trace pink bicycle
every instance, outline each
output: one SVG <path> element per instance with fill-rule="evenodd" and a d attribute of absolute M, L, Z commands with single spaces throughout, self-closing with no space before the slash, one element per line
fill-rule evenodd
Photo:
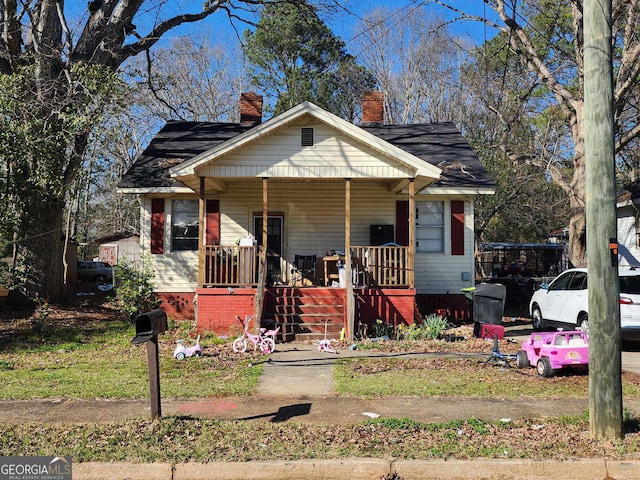
<path fill-rule="evenodd" d="M 232 346 L 235 353 L 245 353 L 250 343 L 254 345 L 254 350 L 259 349 L 261 353 L 266 354 L 272 353 L 275 349 L 275 342 L 274 338 L 279 328 L 275 330 L 272 336 L 268 336 L 264 335 L 265 332 L 254 334 L 249 331 L 250 327 L 251 321 L 255 316 L 249 315 L 245 315 L 245 321 L 243 323 L 239 316 L 235 316 L 237 320 L 244 329 L 242 336 L 234 340 Z"/>

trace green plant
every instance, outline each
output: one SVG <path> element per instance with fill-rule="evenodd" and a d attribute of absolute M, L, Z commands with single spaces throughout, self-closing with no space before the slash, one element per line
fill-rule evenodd
<path fill-rule="evenodd" d="M 381 338 L 386 336 L 391 338 L 393 335 L 393 327 L 380 319 L 376 319 L 372 326 L 373 333 L 373 337 L 377 338 Z"/>
<path fill-rule="evenodd" d="M 422 325 L 425 332 L 425 339 L 437 339 L 441 338 L 448 325 L 447 320 L 441 316 L 437 314 L 429 314 L 425 319 Z"/>
<path fill-rule="evenodd" d="M 398 340 L 433 340 L 441 338 L 448 325 L 447 319 L 437 314 L 431 314 L 424 318 L 423 323 L 415 323 L 407 326 L 402 324 L 398 328 Z"/>
<path fill-rule="evenodd" d="M 159 298 L 153 293 L 154 285 L 153 281 L 154 273 L 151 268 L 151 262 L 149 256 L 143 256 L 139 269 L 134 264 L 124 261 L 116 265 L 116 294 L 117 304 L 120 311 L 128 314 L 131 319 L 134 319 L 139 313 L 157 308 L 161 302 Z"/>

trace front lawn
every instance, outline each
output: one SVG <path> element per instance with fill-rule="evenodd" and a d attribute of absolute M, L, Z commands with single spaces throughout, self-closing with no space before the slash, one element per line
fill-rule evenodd
<path fill-rule="evenodd" d="M 51 310 L 46 318 L 3 319 L 0 340 L 0 370 L 2 377 L 0 384 L 0 399 L 56 398 L 60 397 L 83 398 L 146 398 L 149 394 L 146 346 L 133 346 L 130 341 L 135 335 L 135 328 L 130 321 L 122 320 L 113 312 L 104 313 L 60 310 Z M 228 343 L 218 341 L 215 336 L 206 336 L 201 339 L 205 354 L 200 359 L 190 358 L 180 361 L 173 358 L 176 339 L 183 338 L 186 346 L 195 343 L 194 333 L 188 322 L 173 326 L 172 331 L 159 335 L 160 369 L 162 394 L 166 397 L 194 397 L 244 395 L 252 393 L 262 372 L 261 362 L 265 360 L 264 355 L 234 354 Z"/>
<path fill-rule="evenodd" d="M 368 397 L 396 395 L 401 396 L 454 396 L 500 398 L 534 397 L 539 398 L 584 398 L 588 396 L 588 374 L 562 371 L 552 378 L 544 378 L 539 376 L 534 368 L 520 369 L 497 366 L 487 361 L 488 355 L 469 358 L 413 358 L 407 359 L 389 358 L 383 359 L 377 358 L 357 359 L 340 362 L 335 369 L 336 390 L 340 395 Z M 623 385 L 623 393 L 625 397 L 640 397 L 640 374 L 624 373 L 622 377 Z"/>

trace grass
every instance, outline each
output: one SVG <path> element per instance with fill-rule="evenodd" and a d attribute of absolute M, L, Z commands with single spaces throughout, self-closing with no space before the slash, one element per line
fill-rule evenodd
<path fill-rule="evenodd" d="M 130 342 L 136 332 L 130 322 L 112 321 L 95 328 L 83 330 L 55 326 L 43 327 L 39 333 L 28 330 L 5 342 L 0 355 L 0 370 L 2 374 L 0 385 L 0 399 L 55 398 L 59 397 L 124 399 L 149 397 L 146 346 L 134 346 Z M 207 354 L 199 359 L 174 360 L 173 356 L 174 338 L 190 333 L 180 326 L 172 332 L 159 336 L 160 370 L 163 397 L 186 397 L 244 395 L 253 393 L 262 372 L 261 359 L 248 355 L 233 354 L 230 349 L 220 345 L 213 338 L 205 337 L 201 342 Z"/>
<path fill-rule="evenodd" d="M 588 375 L 558 375 L 552 378 L 543 378 L 538 376 L 534 369 L 521 370 L 514 368 L 497 367 L 488 363 L 482 358 L 453 358 L 381 359 L 373 358 L 342 361 L 335 368 L 335 388 L 339 395 L 365 397 L 388 396 L 458 396 L 488 398 L 515 398 L 522 397 L 545 398 L 583 398 L 588 396 Z M 624 374 L 623 379 L 623 393 L 626 398 L 640 397 L 640 376 Z"/>
<path fill-rule="evenodd" d="M 500 458 L 562 459 L 574 457 L 591 457 L 620 458 L 637 455 L 640 451 L 639 433 L 629 433 L 622 442 L 591 443 L 583 433 L 589 428 L 586 417 L 576 417 L 567 422 L 558 420 L 507 422 L 487 422 L 474 419 L 444 423 L 427 424 L 406 419 L 377 419 L 353 425 L 314 425 L 292 422 L 285 423 L 209 420 L 180 417 L 166 417 L 161 421 L 142 420 L 107 424 L 0 425 L 0 455 L 57 455 L 62 452 L 73 457 L 75 462 L 98 461 L 102 462 L 123 461 L 140 463 L 157 462 L 191 462 L 317 459 L 365 457 L 415 459 L 454 458 L 466 459 L 479 457 Z"/>
<path fill-rule="evenodd" d="M 288 422 L 214 420 L 174 416 L 157 421 L 139 420 L 94 424 L 0 424 L 0 456 L 19 455 L 71 455 L 75 461 L 193 462 L 362 457 L 415 459 L 488 457 L 533 459 L 602 456 L 617 458 L 640 455 L 640 437 L 637 418 L 625 418 L 628 433 L 621 442 L 593 443 L 586 433 L 589 427 L 587 416 L 511 422 L 490 422 L 474 419 L 444 423 L 423 423 L 408 419 L 382 418 L 351 425 L 311 424 Z M 0 399 L 61 398 L 148 398 L 146 348 L 129 343 L 135 332 L 130 322 L 115 320 L 68 324 L 63 321 L 45 321 L 36 323 L 16 322 L 11 333 L 0 336 Z M 539 379 L 533 368 L 527 372 L 487 365 L 481 358 L 472 359 L 423 358 L 415 359 L 360 359 L 341 362 L 336 369 L 337 388 L 342 395 L 369 396 L 391 395 L 428 396 L 467 396 L 513 398 L 518 396 L 545 397 L 586 397 L 588 376 L 561 376 L 550 379 Z M 206 353 L 202 358 L 177 361 L 172 356 L 176 338 L 194 338 L 190 325 L 178 324 L 160 338 L 162 397 L 245 395 L 253 393 L 262 370 L 263 355 L 240 355 L 232 353 L 230 345 L 206 336 L 200 339 Z M 640 396 L 639 381 L 624 379 L 624 396 Z"/>

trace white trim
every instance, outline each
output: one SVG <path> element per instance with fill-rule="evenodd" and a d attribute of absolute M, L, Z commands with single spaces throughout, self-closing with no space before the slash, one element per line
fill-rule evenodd
<path fill-rule="evenodd" d="M 310 115 L 330 127 L 337 130 L 400 163 L 415 169 L 415 175 L 435 180 L 440 177 L 442 170 L 403 150 L 319 107 L 310 102 L 304 102 L 272 119 L 240 134 L 225 142 L 176 166 L 169 169 L 170 175 L 175 178 L 188 177 L 196 174 L 197 169 L 216 159 L 248 144 L 296 120 L 305 115 Z"/>
<path fill-rule="evenodd" d="M 430 186 L 422 189 L 415 194 L 442 195 L 490 195 L 495 194 L 496 190 L 494 187 L 485 187 L 481 188 L 475 187 L 446 187 Z M 403 191 L 404 194 L 409 190 Z"/>
<path fill-rule="evenodd" d="M 116 191 L 117 193 L 130 194 L 192 194 L 196 192 L 188 187 L 150 187 L 146 188 L 142 187 L 138 187 L 134 188 L 117 188 Z"/>

